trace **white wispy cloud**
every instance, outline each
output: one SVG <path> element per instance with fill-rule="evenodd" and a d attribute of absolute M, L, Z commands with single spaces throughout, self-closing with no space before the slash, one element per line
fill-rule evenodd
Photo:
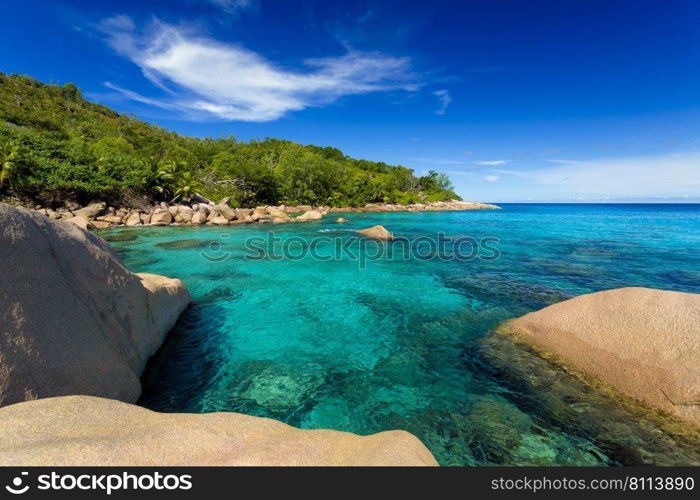
<path fill-rule="evenodd" d="M 446 165 L 453 166 L 466 165 L 466 161 L 449 159 L 439 158 L 411 157 L 413 158 L 406 158 L 405 161 L 412 162 L 425 163 L 437 165 Z"/>
<path fill-rule="evenodd" d="M 497 175 L 486 175 L 483 177 L 484 181 L 493 183 L 498 181 L 501 178 Z"/>
<path fill-rule="evenodd" d="M 136 92 L 123 88 L 108 81 L 103 83 L 106 87 L 116 91 L 125 97 L 136 102 L 173 111 L 177 111 L 178 107 L 176 104 L 172 104 L 161 100 L 146 97 Z"/>
<path fill-rule="evenodd" d="M 240 11 L 256 7 L 258 2 L 255 0 L 200 0 L 209 3 L 221 8 L 228 13 L 237 13 Z"/>
<path fill-rule="evenodd" d="M 474 165 L 483 166 L 501 166 L 506 164 L 509 162 L 506 160 L 484 160 L 482 161 L 474 161 L 473 163 Z"/>
<path fill-rule="evenodd" d="M 497 175 L 518 178 L 533 184 L 547 186 L 550 193 L 560 193 L 590 195 L 599 195 L 611 197 L 700 196 L 700 153 L 691 152 L 649 156 L 587 160 L 556 160 L 554 166 L 538 168 L 530 170 L 493 170 Z"/>
<path fill-rule="evenodd" d="M 566 165 L 571 164 L 576 164 L 581 162 L 579 160 L 559 159 L 546 159 L 545 161 L 550 162 L 548 163 L 562 164 Z"/>
<path fill-rule="evenodd" d="M 439 102 L 439 108 L 435 112 L 435 114 L 440 115 L 444 115 L 448 107 L 452 101 L 451 97 L 448 90 L 444 89 L 440 89 L 433 92 L 433 95 L 437 97 Z"/>
<path fill-rule="evenodd" d="M 274 120 L 289 112 L 328 104 L 343 96 L 395 90 L 416 91 L 420 86 L 410 69 L 410 59 L 403 57 L 396 57 L 374 52 L 349 51 L 341 56 L 304 60 L 304 71 L 281 68 L 259 54 L 239 46 L 220 42 L 201 35 L 189 29 L 156 21 L 143 33 L 138 32 L 132 20 L 126 16 L 117 16 L 103 20 L 101 27 L 113 49 L 136 64 L 150 81 L 169 94 L 165 99 L 147 98 L 113 83 L 109 87 L 121 92 L 125 97 L 166 109 L 178 110 L 188 119 L 216 118 L 227 120 L 254 121 Z"/>

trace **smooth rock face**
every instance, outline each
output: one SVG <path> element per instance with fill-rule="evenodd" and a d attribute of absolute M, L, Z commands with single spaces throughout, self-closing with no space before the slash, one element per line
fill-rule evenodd
<path fill-rule="evenodd" d="M 96 218 L 105 209 L 106 205 L 104 202 L 100 202 L 91 204 L 85 207 L 74 211 L 74 215 L 78 217 L 82 217 L 90 220 Z"/>
<path fill-rule="evenodd" d="M 147 290 L 147 303 L 150 313 L 150 319 L 156 333 L 160 332 L 163 337 L 173 328 L 179 317 L 189 304 L 191 300 L 189 293 L 179 279 L 170 278 L 160 275 L 145 273 L 138 273 L 134 275 L 141 279 L 142 286 Z"/>
<path fill-rule="evenodd" d="M 271 216 L 275 218 L 288 218 L 289 216 L 286 211 L 277 208 L 271 207 L 267 207 L 267 213 Z"/>
<path fill-rule="evenodd" d="M 219 212 L 226 220 L 230 221 L 236 219 L 236 214 L 235 210 L 231 208 L 226 205 L 221 205 L 216 207 L 219 211 Z"/>
<path fill-rule="evenodd" d="M 206 215 L 203 211 L 199 211 L 194 213 L 190 222 L 194 225 L 200 225 L 205 223 L 206 221 Z"/>
<path fill-rule="evenodd" d="M 205 223 L 207 217 L 206 213 L 202 210 L 201 210 L 197 212 L 192 216 L 191 223 L 195 225 L 200 225 Z"/>
<path fill-rule="evenodd" d="M 90 225 L 86 228 L 89 229 L 105 229 L 112 226 L 113 224 L 107 221 L 101 221 L 95 220 L 90 222 Z"/>
<path fill-rule="evenodd" d="M 329 430 L 301 430 L 273 420 L 234 413 L 184 414 L 158 413 L 136 406 L 100 398 L 81 396 L 71 396 L 20 403 L 0 409 L 0 465 L 91 466 L 130 466 L 281 465 L 309 466 L 328 465 L 360 465 L 365 466 L 388 465 L 438 465 L 432 455 L 418 439 L 405 431 L 391 431 L 365 436 Z"/>
<path fill-rule="evenodd" d="M 319 211 L 311 210 L 305 212 L 301 215 L 296 218 L 296 220 L 300 221 L 317 220 L 321 219 L 323 216 Z"/>
<path fill-rule="evenodd" d="M 126 217 L 125 221 L 125 225 L 128 226 L 132 226 L 141 225 L 141 221 L 140 214 L 137 212 L 132 212 Z"/>
<path fill-rule="evenodd" d="M 241 220 L 245 219 L 245 217 L 250 215 L 253 211 L 249 209 L 240 208 L 236 208 L 238 209 L 234 209 L 237 219 Z"/>
<path fill-rule="evenodd" d="M 377 225 L 366 229 L 358 230 L 358 233 L 368 237 L 378 239 L 385 240 L 389 240 L 393 239 L 393 234 L 381 225 Z"/>
<path fill-rule="evenodd" d="M 153 225 L 166 225 L 170 224 L 173 220 L 172 215 L 167 211 L 161 211 L 163 212 L 155 213 L 150 217 L 150 223 Z"/>
<path fill-rule="evenodd" d="M 71 223 L 85 230 L 96 228 L 93 223 L 87 219 L 83 217 L 76 216 L 65 219 L 66 221 Z"/>
<path fill-rule="evenodd" d="M 139 397 L 141 389 L 139 377 L 147 360 L 158 348 L 177 317 L 191 300 L 181 281 L 150 275 L 138 276 L 125 269 L 108 244 L 99 237 L 65 221 L 54 221 L 37 213 L 0 204 L 0 406 L 38 398 L 72 394 L 98 395 L 132 402 Z"/>
<path fill-rule="evenodd" d="M 123 217 L 122 217 L 115 215 L 108 215 L 106 216 L 98 217 L 97 220 L 102 221 L 108 222 L 114 224 L 121 224 L 123 221 Z"/>
<path fill-rule="evenodd" d="M 219 225 L 227 225 L 229 224 L 229 220 L 223 216 L 219 215 L 213 217 L 208 221 L 212 223 L 210 224 Z"/>
<path fill-rule="evenodd" d="M 580 296 L 545 308 L 508 322 L 499 327 L 500 331 L 515 334 L 526 341 L 555 354 L 561 361 L 612 386 L 624 394 L 700 425 L 700 295 L 643 288 L 623 288 Z"/>

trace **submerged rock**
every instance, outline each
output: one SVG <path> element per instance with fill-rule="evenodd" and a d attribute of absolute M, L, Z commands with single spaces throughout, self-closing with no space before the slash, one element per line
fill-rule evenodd
<path fill-rule="evenodd" d="M 161 248 L 172 250 L 186 250 L 206 248 L 211 244 L 211 240 L 195 239 L 183 239 L 181 240 L 176 240 L 156 243 L 155 246 Z"/>
<path fill-rule="evenodd" d="M 274 420 L 232 413 L 184 414 L 158 413 L 136 406 L 96 397 L 71 396 L 21 403 L 0 409 L 0 465 L 88 466 L 204 466 L 208 465 L 363 466 L 433 466 L 438 464 L 426 447 L 415 436 L 403 431 L 387 431 L 365 436 L 329 430 L 302 430 Z"/>
<path fill-rule="evenodd" d="M 618 392 L 601 390 L 600 385 L 593 387 L 577 377 L 572 377 L 569 370 L 537 354 L 538 350 L 523 342 L 513 342 L 513 337 L 493 332 L 478 340 L 478 349 L 470 350 L 470 359 L 481 366 L 490 367 L 508 389 L 509 399 L 530 416 L 536 424 L 532 429 L 535 433 L 538 427 L 550 428 L 545 437 L 551 444 L 546 448 L 557 449 L 557 459 L 551 465 L 653 465 L 664 466 L 700 464 L 700 430 L 676 419 L 664 415 L 629 398 L 620 398 Z M 552 433 L 551 426 L 562 430 L 558 439 Z M 545 463 L 526 460 L 517 463 L 532 465 Z M 527 446 L 516 451 L 517 457 L 526 458 L 520 453 L 526 451 Z M 545 435 L 537 431 L 538 440 Z M 529 441 L 522 441 L 520 445 L 526 445 Z M 545 448 L 536 446 L 541 452 Z"/>
<path fill-rule="evenodd" d="M 247 389 L 243 394 L 243 397 L 250 399 L 263 406 L 277 408 L 290 408 L 300 406 L 304 400 L 309 399 L 310 394 L 319 389 L 324 383 L 325 374 L 321 366 L 310 364 L 301 368 L 287 367 L 272 367 L 265 370 L 253 377 Z"/>
<path fill-rule="evenodd" d="M 643 288 L 623 288 L 580 296 L 545 308 L 508 322 L 500 327 L 499 331 L 516 334 L 518 338 L 555 356 L 556 360 L 588 376 L 592 376 L 628 396 L 696 424 L 700 423 L 700 295 Z"/>
<path fill-rule="evenodd" d="M 512 463 L 515 457 L 517 448 L 521 445 L 522 437 L 531 431 L 532 422 L 528 415 L 520 411 L 513 405 L 503 400 L 482 396 L 476 396 L 470 405 L 467 420 L 470 425 L 472 433 L 472 440 L 476 441 L 479 454 L 483 454 L 482 460 L 492 463 Z"/>
<path fill-rule="evenodd" d="M 377 225 L 372 227 L 364 229 L 358 230 L 357 232 L 362 235 L 372 238 L 384 240 L 389 240 L 393 239 L 393 234 L 381 225 Z"/>
<path fill-rule="evenodd" d="M 181 281 L 154 275 L 137 275 L 129 272 L 104 240 L 69 223 L 52 220 L 37 213 L 0 204 L 0 406 L 32 399 L 70 394 L 98 395 L 132 402 L 139 397 L 141 389 L 139 378 L 147 360 L 158 348 L 178 317 L 190 301 L 190 296 Z"/>
<path fill-rule="evenodd" d="M 104 239 L 109 242 L 118 242 L 135 241 L 138 236 L 137 230 L 129 229 L 118 229 L 113 232 L 107 233 L 102 233 L 101 236 Z"/>
<path fill-rule="evenodd" d="M 219 286 L 208 292 L 204 294 L 203 298 L 197 301 L 198 304 L 216 302 L 214 301 L 230 299 L 231 300 L 240 298 L 241 294 L 242 293 L 230 287 Z"/>

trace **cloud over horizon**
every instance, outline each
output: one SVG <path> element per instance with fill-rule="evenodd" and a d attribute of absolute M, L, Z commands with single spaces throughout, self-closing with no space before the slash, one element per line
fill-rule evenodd
<path fill-rule="evenodd" d="M 175 26 L 156 20 L 143 32 L 138 32 L 135 23 L 127 16 L 114 16 L 101 21 L 100 30 L 107 35 L 107 42 L 115 51 L 138 66 L 146 78 L 169 95 L 158 99 L 144 96 L 111 82 L 106 85 L 127 98 L 146 104 L 183 113 L 189 119 L 215 118 L 224 120 L 257 122 L 274 120 L 290 112 L 329 104 L 344 96 L 396 90 L 415 91 L 420 87 L 410 69 L 410 58 L 392 56 L 374 52 L 348 51 L 343 56 L 307 59 L 303 61 L 304 70 L 292 70 L 279 67 L 259 54 L 240 46 L 221 42 L 199 34 L 190 28 Z"/>
<path fill-rule="evenodd" d="M 547 187 L 551 194 L 567 194 L 616 198 L 631 197 L 650 197 L 673 196 L 681 198 L 686 197 L 700 197 L 700 153 L 690 152 L 659 155 L 616 158 L 605 158 L 590 160 L 546 160 L 554 166 L 536 168 L 528 170 L 492 169 L 493 174 L 501 178 L 508 177 L 525 181 L 531 186 L 538 185 Z"/>

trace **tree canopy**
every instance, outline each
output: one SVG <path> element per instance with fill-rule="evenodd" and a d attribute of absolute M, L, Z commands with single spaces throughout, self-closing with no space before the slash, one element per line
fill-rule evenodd
<path fill-rule="evenodd" d="M 263 204 L 302 204 L 344 206 L 357 206 L 377 202 L 406 203 L 459 199 L 447 175 L 433 171 L 418 178 L 410 168 L 348 157 L 336 148 L 307 145 L 271 138 L 241 142 L 232 137 L 215 139 L 186 137 L 85 100 L 80 90 L 71 82 L 62 86 L 46 85 L 28 76 L 0 74 L 0 158 L 2 169 L 0 196 L 15 196 L 40 203 L 57 204 L 68 200 L 86 202 L 97 199 L 126 204 L 135 197 L 163 200 L 184 199 L 196 192 L 213 199 L 229 196 L 236 206 L 253 206 Z"/>

